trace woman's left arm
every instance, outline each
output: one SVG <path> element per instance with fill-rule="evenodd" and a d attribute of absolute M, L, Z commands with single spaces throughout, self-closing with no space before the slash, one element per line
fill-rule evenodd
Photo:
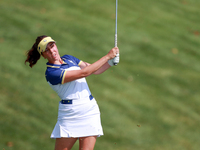
<path fill-rule="evenodd" d="M 99 69 L 95 72 L 92 74 L 97 74 L 95 75 L 100 74 L 104 72 L 109 68 L 112 67 L 107 63 L 109 62 L 106 63 Z M 85 68 L 85 67 L 90 65 L 90 64 L 86 62 L 82 62 L 80 65 L 80 66 L 81 69 Z"/>

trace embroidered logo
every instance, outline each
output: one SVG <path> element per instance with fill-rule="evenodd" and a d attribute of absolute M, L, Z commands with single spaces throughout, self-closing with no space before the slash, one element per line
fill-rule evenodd
<path fill-rule="evenodd" d="M 68 61 L 72 63 L 75 65 L 77 65 L 71 60 Z"/>

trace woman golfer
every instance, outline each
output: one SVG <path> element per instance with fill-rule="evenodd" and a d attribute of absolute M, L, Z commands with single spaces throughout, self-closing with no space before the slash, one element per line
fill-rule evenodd
<path fill-rule="evenodd" d="M 65 55 L 60 57 L 57 47 L 54 40 L 48 36 L 39 36 L 32 47 L 27 53 L 27 58 L 24 63 L 28 62 L 30 67 L 36 64 L 40 57 L 41 56 L 48 60 L 47 65 L 46 73 L 45 74 L 47 82 L 58 95 L 60 97 L 57 122 L 51 135 L 51 138 L 56 138 L 55 150 L 70 150 L 79 138 L 79 150 L 93 150 L 97 137 L 103 135 L 103 132 L 101 124 L 99 107 L 98 106 L 95 99 L 92 95 L 87 84 L 85 77 L 86 77 L 92 74 L 101 74 L 109 68 L 114 64 L 114 57 L 119 53 L 119 49 L 115 47 L 110 50 L 107 55 L 104 56 L 97 61 L 92 64 L 82 61 L 75 57 L 70 55 Z M 119 59 L 116 60 L 118 64 Z"/>

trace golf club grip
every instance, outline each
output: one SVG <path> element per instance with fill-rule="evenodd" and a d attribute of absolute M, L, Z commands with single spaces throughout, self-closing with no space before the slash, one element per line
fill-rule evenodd
<path fill-rule="evenodd" d="M 117 47 L 117 33 L 115 33 L 115 42 L 114 46 Z"/>
<path fill-rule="evenodd" d="M 113 63 L 115 66 L 119 63 L 116 63 L 117 58 L 118 60 L 119 54 L 117 54 L 113 60 Z M 115 47 L 117 47 L 117 33 L 115 33 Z"/>
<path fill-rule="evenodd" d="M 119 52 L 114 58 L 113 60 L 113 64 L 116 66 L 118 64 L 119 60 Z"/>

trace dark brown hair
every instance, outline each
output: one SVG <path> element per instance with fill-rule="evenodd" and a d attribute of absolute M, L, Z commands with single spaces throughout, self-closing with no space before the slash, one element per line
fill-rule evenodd
<path fill-rule="evenodd" d="M 33 65 L 35 65 L 40 58 L 41 55 L 40 54 L 37 49 L 38 45 L 43 38 L 48 37 L 45 35 L 42 36 L 38 36 L 35 41 L 35 42 L 32 47 L 28 52 L 27 50 L 27 54 L 25 55 L 27 55 L 27 59 L 25 61 L 25 65 L 27 61 L 28 63 L 29 61 L 29 65 L 32 69 Z"/>

